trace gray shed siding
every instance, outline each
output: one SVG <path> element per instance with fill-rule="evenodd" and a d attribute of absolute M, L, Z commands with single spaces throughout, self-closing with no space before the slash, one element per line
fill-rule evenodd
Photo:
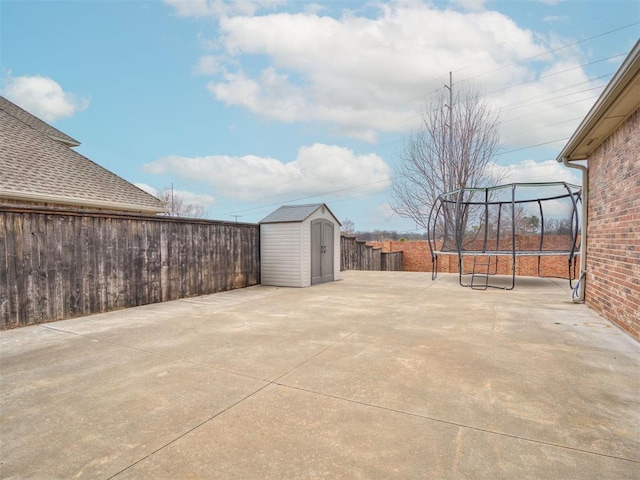
<path fill-rule="evenodd" d="M 340 224 L 327 208 L 323 214 L 321 206 L 304 220 L 295 222 L 265 223 L 260 223 L 261 265 L 261 284 L 268 285 L 290 287 L 307 287 L 311 285 L 311 221 L 322 218 L 331 221 L 334 225 L 334 256 L 333 260 L 334 270 L 334 280 L 340 280 Z"/>
<path fill-rule="evenodd" d="M 302 228 L 302 223 L 277 223 L 275 224 L 264 224 L 260 225 L 261 251 L 261 284 L 266 285 L 272 285 L 292 287 L 305 286 L 302 276 L 303 251 Z"/>

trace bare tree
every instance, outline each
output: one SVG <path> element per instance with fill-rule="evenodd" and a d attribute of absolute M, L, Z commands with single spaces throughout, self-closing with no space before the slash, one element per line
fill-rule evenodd
<path fill-rule="evenodd" d="M 169 216 L 182 217 L 201 218 L 205 217 L 207 213 L 202 205 L 195 204 L 186 202 L 182 196 L 171 187 L 165 187 L 164 189 L 160 190 L 156 196 L 165 203 L 165 215 Z"/>
<path fill-rule="evenodd" d="M 410 218 L 424 228 L 428 228 L 428 215 L 439 194 L 467 187 L 479 187 L 500 181 L 492 176 L 487 167 L 499 148 L 498 116 L 481 98 L 474 87 L 463 87 L 453 92 L 451 83 L 447 88 L 436 93 L 422 113 L 422 125 L 419 131 L 411 135 L 404 147 L 399 170 L 393 183 L 394 211 L 401 216 Z M 453 220 L 445 218 L 443 222 L 448 223 Z"/>
<path fill-rule="evenodd" d="M 347 218 L 345 218 L 342 223 L 342 227 L 341 228 L 343 233 L 349 235 L 354 234 L 355 232 L 355 226 L 354 222 Z"/>

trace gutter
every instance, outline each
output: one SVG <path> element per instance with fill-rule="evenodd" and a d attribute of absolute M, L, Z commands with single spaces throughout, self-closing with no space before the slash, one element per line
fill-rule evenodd
<path fill-rule="evenodd" d="M 582 219 L 580 253 L 580 275 L 578 284 L 574 293 L 574 302 L 585 302 L 585 285 L 587 270 L 586 255 L 589 191 L 589 180 L 588 167 L 584 165 L 569 163 L 576 160 L 587 160 L 594 150 L 600 146 L 603 142 L 634 110 L 629 111 L 625 108 L 620 109 L 621 102 L 625 101 L 626 107 L 637 105 L 638 76 L 640 71 L 640 39 L 632 48 L 630 52 L 560 153 L 556 160 L 567 167 L 580 170 L 582 174 L 582 196 L 581 215 Z M 619 121 L 604 127 L 600 132 L 601 136 L 590 140 L 586 145 L 582 145 L 592 133 L 597 130 L 609 114 L 609 121 L 617 117 Z"/>
<path fill-rule="evenodd" d="M 586 260 L 587 231 L 588 211 L 589 187 L 588 168 L 583 165 L 569 163 L 569 158 L 565 156 L 561 158 L 563 165 L 569 168 L 581 170 L 582 176 L 581 221 L 580 254 L 580 272 L 578 284 L 576 287 L 577 291 L 573 298 L 573 303 L 584 303 L 585 299 L 585 284 L 587 271 Z"/>
<path fill-rule="evenodd" d="M 69 139 L 59 137 L 51 135 L 45 134 L 46 135 L 53 140 L 63 144 L 69 147 L 70 148 L 76 147 L 81 145 L 80 142 L 79 142 L 75 140 L 70 137 L 68 137 Z"/>
<path fill-rule="evenodd" d="M 0 188 L 0 198 L 5 198 L 10 200 L 14 200 L 34 202 L 52 203 L 58 205 L 68 205 L 82 207 L 99 208 L 117 211 L 123 211 L 136 213 L 157 214 L 164 212 L 164 208 L 161 206 L 156 207 L 143 205 L 136 205 L 90 199 L 67 198 L 58 196 L 23 192 L 5 191 Z"/>

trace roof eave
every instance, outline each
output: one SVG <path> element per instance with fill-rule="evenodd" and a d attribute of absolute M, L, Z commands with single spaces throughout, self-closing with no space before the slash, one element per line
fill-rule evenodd
<path fill-rule="evenodd" d="M 0 199 L 4 199 L 34 202 L 54 203 L 55 204 L 89 208 L 110 209 L 108 210 L 153 214 L 163 213 L 165 210 L 163 204 L 156 207 L 145 205 L 128 204 L 113 202 L 108 202 L 97 200 L 72 198 L 68 197 L 59 197 L 48 195 L 23 192 L 4 191 L 0 190 Z"/>
<path fill-rule="evenodd" d="M 69 147 L 76 147 L 81 145 L 81 143 L 70 137 L 66 138 L 68 139 L 57 137 L 52 135 L 48 135 L 50 138 L 65 145 Z"/>
<path fill-rule="evenodd" d="M 621 95 L 629 94 L 629 90 L 633 87 L 632 83 L 638 80 L 640 69 L 640 39 L 634 46 L 612 78 L 558 156 L 556 161 L 561 162 L 565 159 L 572 161 L 585 160 L 629 115 L 617 117 L 606 129 L 605 133 L 596 138 L 590 138 L 593 131 L 598 127 L 617 101 Z M 576 150 L 581 147 L 582 152 L 576 155 Z M 636 109 L 632 108 L 630 114 Z M 588 139 L 588 143 L 583 143 Z"/>
<path fill-rule="evenodd" d="M 337 223 L 339 226 L 343 226 L 338 219 L 333 213 L 326 203 L 319 203 L 315 204 L 291 205 L 286 205 L 279 208 L 276 212 L 281 209 L 286 207 L 290 208 L 305 207 L 317 207 L 303 218 L 295 219 L 287 219 L 267 220 L 274 212 L 260 221 L 259 224 L 291 223 L 299 223 L 305 221 L 315 213 L 319 209 L 323 207 L 327 210 Z"/>

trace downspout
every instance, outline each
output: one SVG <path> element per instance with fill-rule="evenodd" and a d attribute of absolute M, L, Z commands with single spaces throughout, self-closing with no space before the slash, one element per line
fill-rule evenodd
<path fill-rule="evenodd" d="M 569 160 L 566 156 L 561 159 L 565 167 L 581 170 L 582 174 L 581 222 L 580 253 L 580 269 L 579 282 L 577 296 L 573 299 L 574 303 L 584 303 L 585 297 L 585 285 L 587 269 L 586 262 L 587 225 L 588 215 L 589 182 L 588 179 L 588 168 L 583 165 L 569 163 Z"/>

